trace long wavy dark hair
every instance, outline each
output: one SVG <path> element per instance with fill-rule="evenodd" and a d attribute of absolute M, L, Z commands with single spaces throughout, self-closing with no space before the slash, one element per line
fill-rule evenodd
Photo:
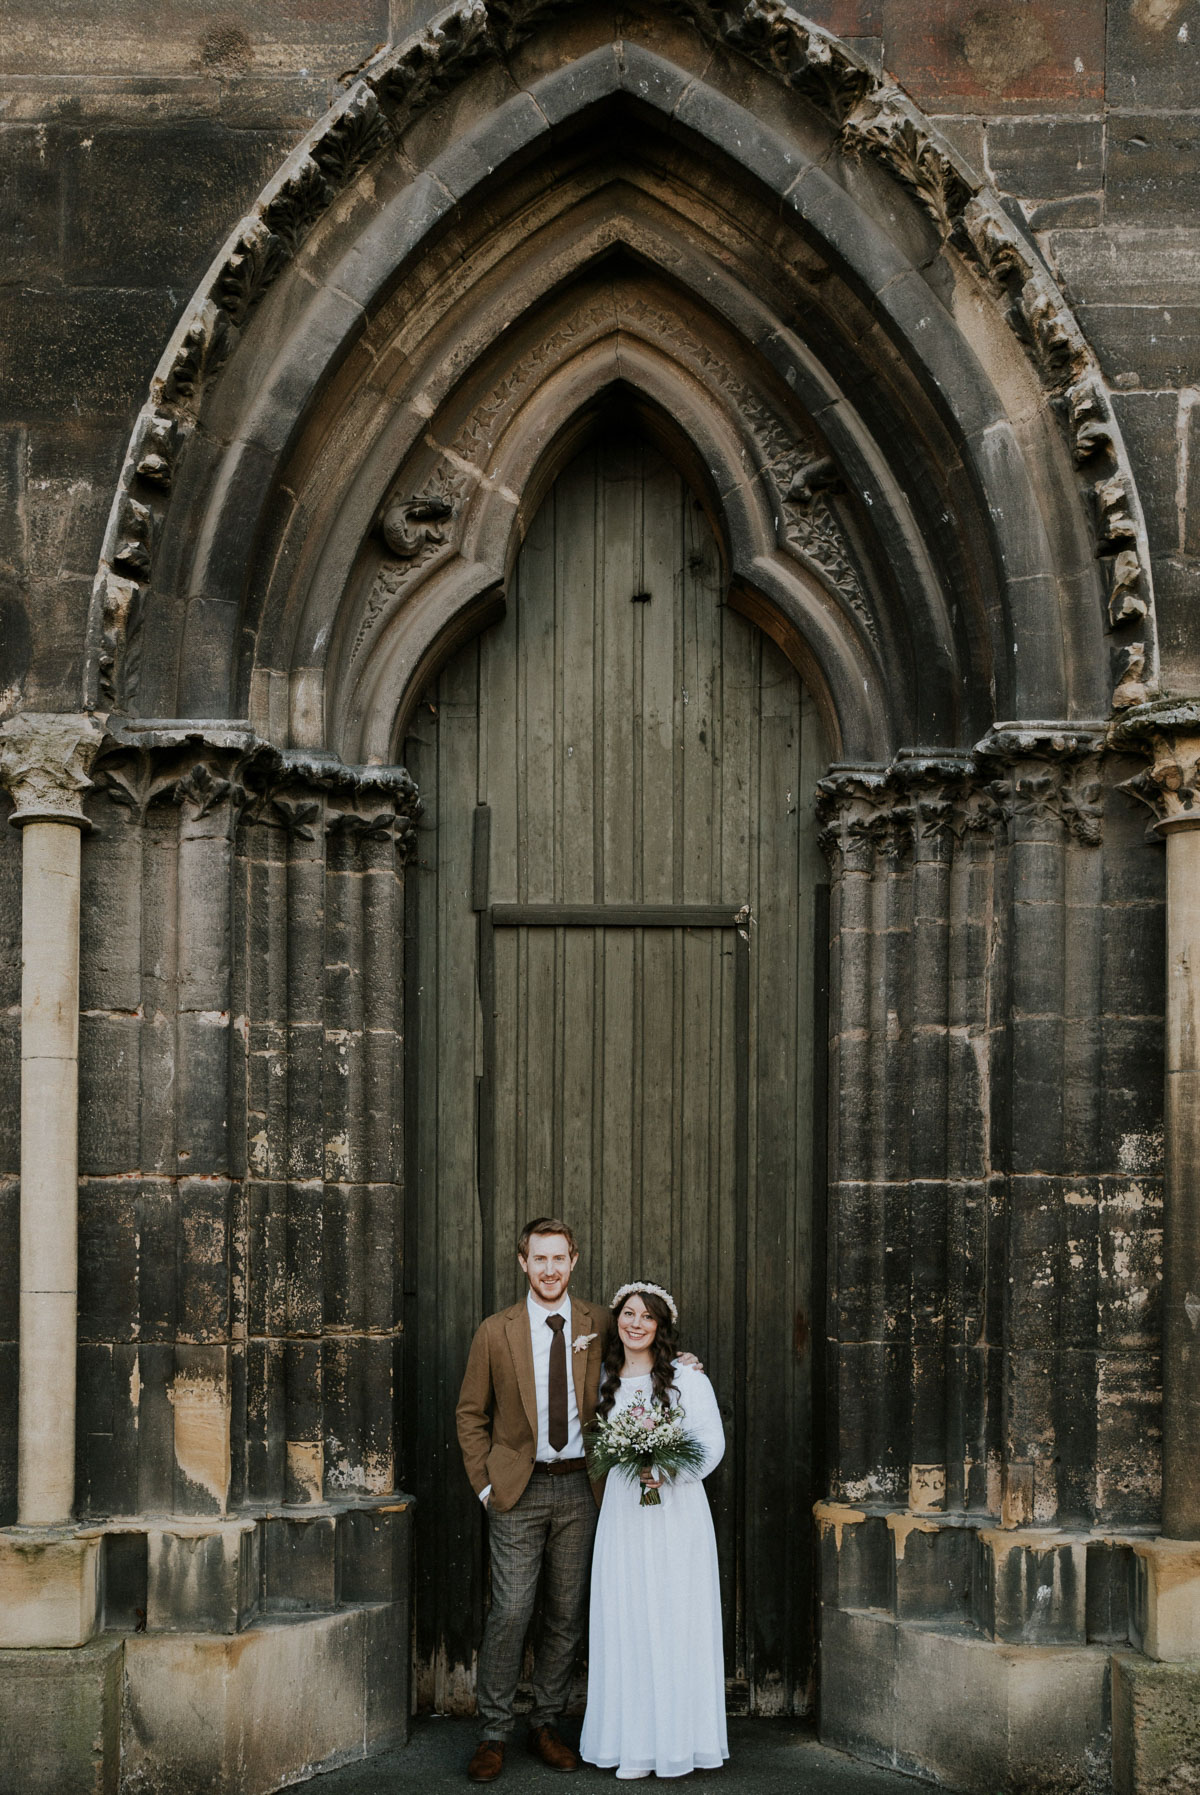
<path fill-rule="evenodd" d="M 670 1407 L 670 1392 L 675 1388 L 672 1362 L 679 1350 L 676 1327 L 666 1302 L 660 1297 L 645 1291 L 631 1291 L 612 1312 L 617 1319 L 633 1295 L 639 1295 L 658 1326 L 653 1343 L 652 1398 L 664 1408 Z M 617 1396 L 626 1349 L 615 1326 L 604 1357 L 599 1398 L 595 1414 L 602 1419 L 612 1410 Z"/>

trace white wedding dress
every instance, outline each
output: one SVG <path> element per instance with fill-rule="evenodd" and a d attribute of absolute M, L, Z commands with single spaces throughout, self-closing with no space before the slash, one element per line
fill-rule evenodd
<path fill-rule="evenodd" d="M 703 1480 L 721 1460 L 725 1438 L 716 1398 L 708 1378 L 697 1370 L 677 1367 L 675 1403 L 685 1411 L 687 1429 L 698 1438 L 706 1451 L 702 1469 L 662 1485 L 660 1506 L 640 1506 L 640 1486 L 613 1472 L 607 1479 L 594 1548 L 590 1603 L 588 1695 L 580 1749 L 584 1760 L 632 1778 L 653 1771 L 661 1778 L 687 1775 L 696 1768 L 719 1768 L 728 1756 L 720 1596 L 715 1534 Z M 639 1396 L 649 1401 L 651 1378 L 622 1379 L 615 1407 L 624 1408 Z"/>

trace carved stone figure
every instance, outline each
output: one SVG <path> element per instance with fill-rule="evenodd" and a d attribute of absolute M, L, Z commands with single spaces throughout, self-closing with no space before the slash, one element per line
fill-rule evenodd
<path fill-rule="evenodd" d="M 453 514 L 453 504 L 438 495 L 427 494 L 393 502 L 384 513 L 381 522 L 381 530 L 390 552 L 402 560 L 413 560 L 428 547 L 443 544 L 446 540 L 445 524 Z"/>

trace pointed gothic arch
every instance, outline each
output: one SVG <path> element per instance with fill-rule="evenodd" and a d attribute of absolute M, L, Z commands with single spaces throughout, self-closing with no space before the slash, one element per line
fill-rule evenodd
<path fill-rule="evenodd" d="M 898 90 L 789 10 L 749 7 L 738 25 L 697 7 L 685 22 L 649 15 L 614 42 L 608 20 L 586 7 L 492 10 L 454 8 L 432 29 L 371 67 L 285 167 L 222 253 L 164 357 L 115 498 L 94 602 L 89 696 L 143 714 L 249 716 L 298 747 L 357 750 L 358 649 L 390 611 L 380 544 L 384 512 L 429 497 L 421 551 L 391 578 L 411 615 L 427 611 L 429 641 L 501 584 L 529 505 L 491 469 L 493 425 L 506 431 L 504 455 L 530 476 L 534 433 L 568 428 L 574 377 L 580 405 L 596 397 L 581 345 L 599 332 L 605 280 L 615 281 L 609 379 L 625 351 L 706 459 L 736 592 L 804 661 L 846 758 L 886 760 L 903 744 L 967 747 L 996 716 L 1093 718 L 1144 695 L 1156 666 L 1148 573 L 1137 501 L 1111 411 L 1083 340 L 1031 247 Z M 488 546 L 473 571 L 461 544 L 474 534 Z"/>

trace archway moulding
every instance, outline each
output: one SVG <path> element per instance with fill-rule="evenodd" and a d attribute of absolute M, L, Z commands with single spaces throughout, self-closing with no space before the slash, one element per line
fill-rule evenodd
<path fill-rule="evenodd" d="M 543 341 L 552 346 L 525 390 L 510 372 L 503 380 L 503 404 L 492 388 L 448 447 L 439 442 L 435 420 L 402 463 L 376 533 L 367 543 L 339 614 L 343 643 L 330 645 L 328 711 L 339 719 L 341 752 L 362 758 L 395 757 L 424 677 L 476 616 L 482 623 L 499 609 L 520 540 L 547 487 L 590 430 L 611 417 L 637 419 L 686 472 L 708 509 L 724 554 L 731 601 L 770 633 L 802 672 L 819 700 L 829 693 L 824 720 L 831 740 L 840 741 L 839 721 L 865 686 L 886 698 L 883 642 L 844 535 L 821 482 L 830 476 L 801 434 L 788 435 L 761 396 L 742 382 L 708 392 L 650 331 L 639 332 L 633 303 L 621 306 L 619 326 L 610 304 L 568 315 L 568 328 Z M 482 418 L 489 423 L 486 478 L 465 451 Z M 298 660 L 315 662 L 325 618 L 318 612 L 299 647 Z M 863 752 L 886 753 L 886 729 L 855 743 Z M 893 635 L 897 660 L 905 648 Z"/>
<path fill-rule="evenodd" d="M 193 683 L 180 715 L 238 713 L 236 660 L 287 679 L 287 695 L 261 698 L 261 726 L 301 746 L 326 746 L 328 684 L 263 648 L 243 599 L 285 468 L 317 393 L 328 389 L 355 344 L 381 366 L 387 357 L 371 326 L 400 268 L 436 263 L 438 243 L 495 199 L 495 169 L 518 171 L 614 93 L 651 122 L 702 140 L 778 203 L 781 225 L 822 246 L 859 297 L 872 332 L 953 437 L 988 531 L 998 590 L 974 593 L 972 625 L 949 552 L 938 567 L 920 565 L 928 536 L 893 490 L 881 525 L 869 479 L 873 457 L 845 385 L 830 393 L 811 446 L 798 419 L 814 417 L 810 402 L 780 421 L 796 446 L 785 489 L 761 488 L 806 511 L 775 531 L 804 615 L 837 614 L 828 642 L 811 642 L 814 681 L 825 680 L 850 754 L 882 759 L 904 739 L 971 740 L 983 706 L 1093 717 L 1104 709 L 1103 630 L 1109 631 L 1118 711 L 1154 694 L 1157 666 L 1148 553 L 1139 502 L 1103 380 L 1064 299 L 1032 247 L 990 192 L 895 83 L 789 8 L 760 0 L 727 12 L 694 0 L 608 22 L 608 45 L 518 68 L 537 37 L 606 17 L 580 0 L 464 1 L 370 64 L 285 164 L 223 248 L 169 343 L 138 421 L 112 506 L 93 598 L 84 703 L 135 711 L 147 620 L 160 604 L 158 550 L 172 563 L 219 548 L 212 580 L 154 619 L 181 660 L 204 661 L 188 633 L 192 617 L 219 619 L 231 672 Z M 376 478 L 375 507 L 359 537 L 383 541 L 400 564 L 436 541 L 452 498 L 396 480 L 402 456 Z M 929 724 L 869 691 L 933 646 L 946 657 L 945 679 L 960 689 Z M 434 175 L 419 167 L 419 129 L 491 71 L 495 76 L 488 142 L 460 118 Z M 902 575 L 863 566 L 897 552 L 926 598 L 926 636 L 899 652 L 879 593 Z M 1019 400 L 1005 410 L 969 345 L 1001 321 L 1042 401 L 1030 408 L 1011 369 L 997 376 Z M 790 146 L 719 89 L 718 72 L 771 83 L 801 123 Z M 744 339 L 776 377 L 792 383 L 805 346 L 782 321 Z M 904 258 L 872 218 L 866 188 L 882 172 L 907 195 L 898 230 L 917 246 Z M 1058 566 L 1035 498 L 1049 471 L 1075 499 L 1061 536 L 1075 546 Z M 1051 674 L 1031 691 L 1013 666 L 1027 627 Z M 263 377 L 271 429 L 249 429 L 247 347 Z M 788 612 L 766 577 L 746 582 L 745 607 L 760 620 Z M 305 305 L 310 319 L 302 355 L 274 344 L 260 319 L 280 328 Z M 365 192 L 389 227 L 347 254 Z M 819 125 L 829 140 L 828 171 L 795 144 Z M 345 618 L 324 618 L 314 632 L 323 646 L 346 630 Z M 929 269 L 939 261 L 954 289 L 935 300 Z M 365 562 L 360 552 L 344 560 L 343 577 L 363 582 Z M 877 378 L 882 348 L 863 362 L 858 384 Z M 879 713 L 870 725 L 848 723 L 853 704 Z M 322 243 L 340 256 L 335 268 L 318 268 Z M 728 544 L 733 486 L 721 500 Z M 875 443 L 873 473 L 882 478 L 887 454 Z M 719 311 L 720 256 L 709 278 Z M 664 387 L 643 396 L 663 410 Z M 837 454 L 825 449 L 845 418 Z M 462 602 L 481 603 L 468 578 Z M 700 53 L 679 51 L 681 31 Z"/>

